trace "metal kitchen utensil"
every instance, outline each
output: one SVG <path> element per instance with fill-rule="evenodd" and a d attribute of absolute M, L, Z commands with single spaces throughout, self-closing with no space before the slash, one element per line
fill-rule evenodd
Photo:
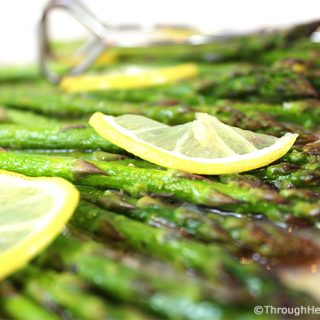
<path fill-rule="evenodd" d="M 50 0 L 46 6 L 41 17 L 39 27 L 39 64 L 40 70 L 44 77 L 50 82 L 56 84 L 65 76 L 80 74 L 90 67 L 95 60 L 106 50 L 111 47 L 121 47 L 125 48 L 156 46 L 185 45 L 199 45 L 214 42 L 224 41 L 240 34 L 235 33 L 227 34 L 205 34 L 189 26 L 173 25 L 156 25 L 148 27 L 137 25 L 125 25 L 111 26 L 100 21 L 81 0 Z M 49 65 L 52 57 L 54 56 L 50 40 L 48 24 L 48 19 L 50 15 L 56 9 L 61 9 L 72 16 L 90 32 L 92 36 L 84 45 L 79 48 L 75 54 L 81 54 L 82 59 L 76 66 L 72 67 L 62 76 L 51 69 Z M 184 37 L 173 37 L 160 31 L 167 29 L 186 32 Z M 311 35 L 310 40 L 314 42 L 320 42 L 320 32 L 318 28 Z M 270 28 L 269 32 L 273 31 Z"/>
<path fill-rule="evenodd" d="M 40 71 L 48 81 L 55 84 L 60 82 L 62 76 L 52 70 L 49 66 L 50 59 L 53 55 L 49 34 L 48 25 L 48 18 L 52 11 L 56 9 L 62 9 L 74 17 L 81 24 L 91 32 L 92 38 L 81 47 L 77 52 L 82 54 L 85 58 L 77 65 L 69 70 L 66 75 L 75 75 L 80 74 L 86 70 L 96 60 L 99 55 L 109 47 L 113 46 L 122 47 L 141 47 L 152 46 L 175 45 L 183 44 L 194 45 L 203 44 L 227 38 L 228 35 L 218 36 L 220 35 L 211 35 L 203 34 L 195 29 L 187 26 L 175 25 L 156 25 L 149 27 L 134 25 L 127 26 L 123 25 L 117 26 L 111 26 L 101 22 L 80 0 L 51 0 L 46 6 L 41 17 L 39 28 L 39 61 Z M 180 30 L 189 31 L 189 35 L 181 38 L 165 37 L 163 34 L 160 36 L 162 29 Z"/>

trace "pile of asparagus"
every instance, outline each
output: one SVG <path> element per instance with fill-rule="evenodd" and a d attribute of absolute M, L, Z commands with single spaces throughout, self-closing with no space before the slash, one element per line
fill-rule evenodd
<path fill-rule="evenodd" d="M 319 302 L 309 295 L 285 286 L 277 275 L 277 268 L 290 264 L 312 263 L 318 257 L 319 243 L 305 236 L 310 231 L 319 236 L 320 196 L 320 53 L 320 45 L 309 41 L 309 36 L 319 27 L 320 21 L 284 30 L 238 37 L 219 43 L 190 47 L 173 47 L 163 50 L 115 49 L 119 57 L 117 67 L 127 63 L 174 64 L 183 61 L 197 62 L 200 71 L 198 77 L 167 86 L 135 90 L 122 90 L 75 94 L 64 93 L 46 83 L 33 68 L 4 68 L 0 74 L 0 168 L 33 176 L 58 176 L 73 182 L 80 191 L 81 201 L 69 224 L 55 242 L 30 264 L 0 284 L 0 318 L 33 320 L 60 319 L 123 319 L 127 320 L 168 319 L 212 320 L 217 319 L 271 319 L 272 315 L 256 316 L 253 311 L 254 305 L 292 306 L 315 305 Z M 192 121 L 196 112 L 206 112 L 229 124 L 258 132 L 280 136 L 287 132 L 300 133 L 295 146 L 282 158 L 269 166 L 246 173 L 216 176 L 200 176 L 167 169 L 134 157 L 100 137 L 88 125 L 88 119 L 96 110 L 111 115 L 140 114 L 171 125 Z"/>

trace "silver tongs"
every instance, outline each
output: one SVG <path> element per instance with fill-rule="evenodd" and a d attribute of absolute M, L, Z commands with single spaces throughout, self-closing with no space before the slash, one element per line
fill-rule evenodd
<path fill-rule="evenodd" d="M 55 72 L 49 67 L 49 63 L 53 55 L 49 34 L 48 19 L 52 11 L 56 9 L 62 9 L 71 15 L 93 35 L 77 52 L 84 56 L 84 59 L 77 65 L 71 68 L 64 76 L 77 75 L 82 73 L 89 68 L 96 59 L 109 47 L 115 46 L 120 47 L 139 47 L 188 44 L 189 45 L 199 45 L 215 41 L 222 38 L 221 36 L 203 34 L 195 29 L 187 26 L 175 25 L 155 25 L 151 27 L 143 27 L 138 25 L 122 26 L 113 26 L 107 25 L 99 20 L 89 9 L 84 3 L 78 0 L 50 0 L 44 9 L 40 22 L 39 29 L 39 62 L 40 70 L 44 77 L 50 82 L 55 84 L 60 82 L 62 76 Z M 169 29 L 189 31 L 190 36 L 180 37 L 160 36 L 162 29 Z"/>

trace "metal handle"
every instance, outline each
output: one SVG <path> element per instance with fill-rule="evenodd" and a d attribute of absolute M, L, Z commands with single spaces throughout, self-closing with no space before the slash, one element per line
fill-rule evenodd
<path fill-rule="evenodd" d="M 103 23 L 99 21 L 89 9 L 80 1 L 68 0 L 51 0 L 44 9 L 44 10 L 39 23 L 39 63 L 40 70 L 44 77 L 50 82 L 55 84 L 59 83 L 62 77 L 57 73 L 56 73 L 49 68 L 49 61 L 53 54 L 49 39 L 48 21 L 49 15 L 54 9 L 61 9 L 65 10 L 72 15 L 75 19 L 89 30 L 93 34 L 93 38 L 81 48 L 81 52 L 85 55 L 85 59 L 78 65 L 70 69 L 68 74 L 73 75 L 80 74 L 90 66 L 107 46 L 106 42 L 104 40 L 109 30 Z"/>
<path fill-rule="evenodd" d="M 62 9 L 66 11 L 75 18 L 93 34 L 93 38 L 80 48 L 81 52 L 85 57 L 83 61 L 68 71 L 67 75 L 75 75 L 80 74 L 90 67 L 100 54 L 109 46 L 128 47 L 138 47 L 185 44 L 193 45 L 197 45 L 219 40 L 226 37 L 209 35 L 205 35 L 198 32 L 181 40 L 169 39 L 160 39 L 155 36 L 157 32 L 162 31 L 167 28 L 172 28 L 176 30 L 180 28 L 184 30 L 195 30 L 186 26 L 169 25 L 161 26 L 155 26 L 146 28 L 138 25 L 130 26 L 109 26 L 102 23 L 80 0 L 50 0 L 44 10 L 39 23 L 39 68 L 44 77 L 50 82 L 56 84 L 61 81 L 62 76 L 50 69 L 49 64 L 50 59 L 53 55 L 52 49 L 50 45 L 48 27 L 48 18 L 51 12 L 55 9 Z M 123 35 L 132 33 L 139 34 L 134 40 L 123 37 Z"/>

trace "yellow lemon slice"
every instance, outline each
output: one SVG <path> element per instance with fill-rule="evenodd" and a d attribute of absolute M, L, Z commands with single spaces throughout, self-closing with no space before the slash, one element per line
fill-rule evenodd
<path fill-rule="evenodd" d="M 95 113 L 89 121 L 91 125 L 100 135 L 114 144 L 139 157 L 161 166 L 198 174 L 223 174 L 247 171 L 264 166 L 276 160 L 285 154 L 294 143 L 298 135 L 287 133 L 281 138 L 253 132 L 224 124 L 214 117 L 204 113 L 197 113 L 194 121 L 179 126 L 169 126 L 139 115 L 124 115 L 116 117 L 105 115 L 101 113 Z"/>
<path fill-rule="evenodd" d="M 111 72 L 106 74 L 88 75 L 72 76 L 66 77 L 61 81 L 60 86 L 63 90 L 70 92 L 95 91 L 103 90 L 124 89 L 133 89 L 150 87 L 174 83 L 178 81 L 196 76 L 198 73 L 198 69 L 197 65 L 190 63 L 184 64 L 168 67 L 149 69 L 137 66 L 129 66 L 117 72 Z"/>
<path fill-rule="evenodd" d="M 76 207 L 79 197 L 77 189 L 70 183 L 60 178 L 30 178 L 22 175 L 0 170 L 0 280 L 7 276 L 25 264 L 54 239 L 58 234 L 71 216 Z"/>

